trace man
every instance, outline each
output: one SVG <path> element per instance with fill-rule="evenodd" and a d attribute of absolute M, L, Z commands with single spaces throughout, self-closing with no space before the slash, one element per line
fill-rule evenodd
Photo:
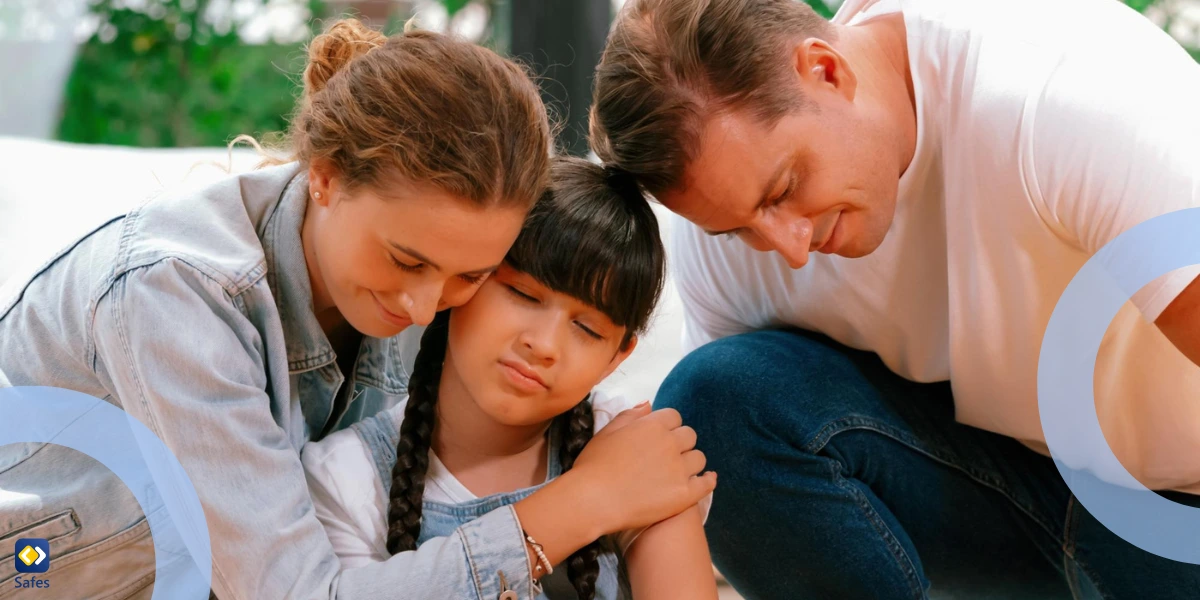
<path fill-rule="evenodd" d="M 715 562 L 746 598 L 924 598 L 943 590 L 974 598 L 1193 598 L 1200 587 L 1200 568 L 1143 551 L 1110 532 L 1075 499 L 1049 457 L 1037 407 L 1038 358 L 1047 323 L 1063 290 L 1084 263 L 1117 235 L 1151 218 L 1200 204 L 1200 67 L 1169 37 L 1128 7 L 1110 0 L 847 0 L 831 23 L 794 0 L 627 0 L 597 71 L 592 143 L 601 160 L 635 174 L 647 192 L 693 224 L 676 230 L 672 260 L 685 311 L 686 356 L 663 385 L 657 402 L 680 409 L 721 478 L 708 527 Z M 1200 507 L 1200 503 L 1200 268 L 1165 274 L 1132 297 L 1109 327 L 1095 369 L 1096 408 L 1107 442 L 1129 475 L 1176 502 Z M 1086 455 L 1071 458 L 1103 479 L 1114 479 Z"/>

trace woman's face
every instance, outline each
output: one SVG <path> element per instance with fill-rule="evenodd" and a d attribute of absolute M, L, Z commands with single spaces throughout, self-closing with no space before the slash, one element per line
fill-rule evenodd
<path fill-rule="evenodd" d="M 574 407 L 633 351 L 636 340 L 620 348 L 627 329 L 616 325 L 599 310 L 568 295 L 552 291 L 534 278 L 503 264 L 469 302 L 451 312 L 446 369 L 461 380 L 463 386 L 480 409 L 497 422 L 512 426 L 529 426 L 546 422 Z"/>
<path fill-rule="evenodd" d="M 484 208 L 431 187 L 399 183 L 386 189 L 347 188 L 339 178 L 316 166 L 310 170 L 310 201 L 304 227 L 305 248 L 317 314 L 334 308 L 356 330 L 371 337 L 392 337 L 411 324 L 427 325 L 437 311 L 466 303 L 501 262 L 519 232 L 526 213 L 522 208 Z"/>

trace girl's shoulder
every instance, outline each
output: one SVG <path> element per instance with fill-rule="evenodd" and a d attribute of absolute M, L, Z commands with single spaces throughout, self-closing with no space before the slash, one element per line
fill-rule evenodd
<path fill-rule="evenodd" d="M 592 405 L 594 420 L 594 432 L 598 432 L 616 417 L 621 412 L 633 408 L 641 402 L 621 395 L 610 394 L 594 389 L 589 399 Z"/>

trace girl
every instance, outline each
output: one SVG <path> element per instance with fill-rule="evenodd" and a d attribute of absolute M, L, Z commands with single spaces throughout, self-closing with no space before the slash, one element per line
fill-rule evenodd
<path fill-rule="evenodd" d="M 202 191 L 163 197 L 99 227 L 25 280 L 13 279 L 0 294 L 0 382 L 74 389 L 117 404 L 154 431 L 177 456 L 200 495 L 212 543 L 212 587 L 222 600 L 297 598 L 386 599 L 414 577 L 400 562 L 365 570 L 342 570 L 313 511 L 298 453 L 303 445 L 391 406 L 404 396 L 415 347 L 399 335 L 409 324 L 428 324 L 436 311 L 467 302 L 504 257 L 547 180 L 550 129 L 537 87 L 520 67 L 483 48 L 434 33 L 414 31 L 388 38 L 353 21 L 343 21 L 313 41 L 289 141 L 294 161 L 227 180 Z M 0 495 L 0 538 L 49 538 L 55 586 L 75 597 L 119 599 L 151 596 L 155 562 L 149 523 L 132 494 L 102 465 L 60 445 L 0 446 L 0 489 L 21 492 Z M 689 477 L 661 468 L 634 485 L 651 501 L 626 502 L 650 522 L 677 513 L 678 494 L 654 488 L 662 478 L 685 486 Z M 671 433 L 642 426 L 625 434 L 628 443 L 662 440 Z M 447 540 L 426 550 L 471 556 L 471 547 Z M 12 588 L 13 561 L 0 562 L 0 589 Z M 625 456 L 607 451 L 595 463 L 615 470 Z M 494 521 L 481 518 L 474 530 L 486 530 Z"/>
<path fill-rule="evenodd" d="M 702 525 L 701 506 L 696 505 L 641 532 L 609 504 L 636 491 L 622 484 L 572 494 L 572 482 L 590 477 L 592 453 L 607 448 L 609 432 L 631 427 L 615 416 L 627 403 L 590 391 L 629 356 L 654 307 L 664 278 L 664 256 L 655 216 L 635 185 L 625 178 L 580 159 L 558 159 L 552 169 L 551 188 L 533 210 L 504 263 L 468 304 L 439 314 L 423 335 L 406 402 L 304 449 L 302 457 L 317 509 L 342 564 L 361 565 L 406 554 L 444 536 L 463 536 L 462 527 L 487 514 L 507 514 L 511 525 L 468 540 L 487 559 L 467 565 L 458 555 L 430 558 L 428 580 L 406 586 L 410 598 L 474 598 L 476 577 L 496 577 L 501 581 L 500 598 L 601 599 L 633 598 L 701 600 L 717 596 Z M 692 447 L 691 430 L 681 427 L 674 462 L 684 472 L 694 472 L 703 459 Z M 621 470 L 628 475 L 645 467 L 647 446 L 627 446 Z"/>

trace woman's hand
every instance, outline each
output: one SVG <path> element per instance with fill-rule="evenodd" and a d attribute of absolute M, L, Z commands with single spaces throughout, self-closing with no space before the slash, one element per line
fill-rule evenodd
<path fill-rule="evenodd" d="M 589 504 L 605 525 L 602 534 L 645 527 L 676 515 L 693 506 L 716 488 L 716 473 L 710 472 L 698 477 L 705 464 L 705 456 L 695 448 L 696 434 L 692 428 L 683 426 L 680 414 L 674 408 L 651 412 L 647 402 L 618 415 L 588 443 L 567 475 L 573 475 L 580 480 L 581 500 Z"/>

